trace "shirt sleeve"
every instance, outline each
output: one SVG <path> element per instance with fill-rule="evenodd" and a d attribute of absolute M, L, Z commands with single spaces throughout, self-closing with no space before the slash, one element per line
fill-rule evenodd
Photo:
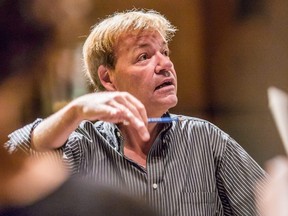
<path fill-rule="evenodd" d="M 255 196 L 261 194 L 263 181 L 266 177 L 266 173 L 252 158 L 236 141 L 229 137 L 225 146 L 222 157 L 217 174 L 219 192 L 223 205 L 223 207 L 228 206 L 233 213 L 233 215 L 257 215 L 257 210 L 255 200 Z"/>
<path fill-rule="evenodd" d="M 85 171 L 85 166 L 87 166 L 82 163 L 87 163 L 87 160 L 84 159 L 88 157 L 87 153 L 95 150 L 91 150 L 91 146 L 93 142 L 98 143 L 99 142 L 95 139 L 98 137 L 93 135 L 94 129 L 93 125 L 94 124 L 89 121 L 82 121 L 75 131 L 72 132 L 66 142 L 60 149 L 62 150 L 64 159 L 67 163 L 69 167 L 69 168 L 73 174 L 77 174 L 83 172 L 83 168 Z"/>
<path fill-rule="evenodd" d="M 41 121 L 42 123 L 42 119 L 36 119 L 35 121 L 15 131 L 9 135 L 8 136 L 8 140 L 4 145 L 4 146 L 8 151 L 9 153 L 13 153 L 20 150 L 28 154 L 30 154 L 32 150 L 31 145 L 31 136 L 34 129 Z"/>
<path fill-rule="evenodd" d="M 44 120 L 39 118 L 40 119 L 37 119 L 33 122 L 15 131 L 9 135 L 8 136 L 8 140 L 4 145 L 8 152 L 12 154 L 18 152 L 18 151 L 23 152 L 28 155 L 35 157 L 41 157 L 45 156 L 47 158 L 51 159 L 51 162 L 56 160 L 63 159 L 65 160 L 63 160 L 67 165 L 63 152 L 61 148 L 54 151 L 39 152 L 39 151 L 34 150 L 31 146 L 31 136 L 35 127 L 36 127 Z"/>

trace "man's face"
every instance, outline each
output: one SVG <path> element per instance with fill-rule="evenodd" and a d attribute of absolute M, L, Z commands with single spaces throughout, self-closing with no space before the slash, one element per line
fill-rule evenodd
<path fill-rule="evenodd" d="M 177 103 L 177 83 L 176 72 L 172 63 L 169 57 L 169 52 L 168 45 L 158 31 L 145 31 L 128 33 L 121 36 L 115 50 L 116 58 L 116 62 L 115 69 L 110 74 L 112 83 L 113 83 L 117 91 L 126 91 L 130 93 L 140 100 L 144 104 L 148 116 L 151 117 L 160 116 L 170 108 L 174 107 Z"/>

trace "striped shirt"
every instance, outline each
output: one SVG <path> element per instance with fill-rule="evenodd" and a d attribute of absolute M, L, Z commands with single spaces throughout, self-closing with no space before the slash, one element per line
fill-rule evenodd
<path fill-rule="evenodd" d="M 99 121 L 95 123 L 84 120 L 71 135 L 62 148 L 64 158 L 68 161 L 73 173 L 78 173 L 84 176 L 125 190 L 137 197 L 143 199 L 160 214 L 166 216 L 190 216 L 235 215 L 244 216 L 257 215 L 255 200 L 255 192 L 260 193 L 262 186 L 259 180 L 264 179 L 266 174 L 261 168 L 247 153 L 240 145 L 227 134 L 211 123 L 201 119 L 181 115 L 181 121 L 166 124 L 156 139 L 151 148 L 148 155 L 145 169 L 123 155 L 123 139 L 120 131 L 115 124 Z M 25 151 L 30 151 L 30 136 L 33 128 L 42 120 L 38 120 L 11 134 L 9 140 L 6 144 L 10 153 L 19 148 Z M 177 116 L 170 113 L 172 117 Z"/>

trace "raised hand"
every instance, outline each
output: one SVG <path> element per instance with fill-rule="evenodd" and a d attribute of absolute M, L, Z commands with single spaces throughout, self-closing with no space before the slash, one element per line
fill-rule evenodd
<path fill-rule="evenodd" d="M 128 124 L 135 128 L 139 133 L 140 137 L 146 142 L 149 138 L 149 134 L 147 128 L 147 116 L 145 108 L 143 104 L 136 98 L 132 95 L 126 92 L 101 92 L 97 93 L 93 93 L 85 95 L 74 100 L 71 104 L 72 106 L 76 107 L 77 113 L 77 117 L 79 121 L 86 120 L 101 120 L 114 123 L 121 123 Z"/>

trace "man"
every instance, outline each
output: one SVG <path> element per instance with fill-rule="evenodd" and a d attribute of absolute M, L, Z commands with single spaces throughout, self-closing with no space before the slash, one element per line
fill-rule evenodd
<path fill-rule="evenodd" d="M 258 181 L 264 178 L 265 173 L 247 153 L 231 138 L 218 128 L 207 121 L 190 117 L 170 114 L 168 110 L 177 104 L 177 77 L 173 64 L 169 57 L 168 43 L 175 34 L 176 29 L 165 17 L 154 11 L 138 11 L 134 10 L 115 14 L 105 19 L 96 25 L 85 42 L 83 50 L 85 67 L 88 75 L 97 90 L 104 89 L 104 92 L 97 92 L 85 95 L 76 99 L 56 113 L 44 120 L 38 119 L 33 123 L 10 135 L 10 139 L 7 143 L 8 149 L 12 152 L 19 148 L 25 151 L 38 151 L 57 150 L 63 153 L 63 157 L 68 161 L 73 173 L 79 173 L 85 177 L 121 188 L 137 197 L 142 198 L 160 213 L 166 215 L 255 215 L 254 189 L 262 186 Z M 168 123 L 148 123 L 148 118 L 168 117 L 178 120 Z"/>
<path fill-rule="evenodd" d="M 40 157 L 27 157 L 21 150 L 14 154 L 8 154 L 7 150 L 1 144 L 0 149 L 0 216 L 31 216 L 35 215 L 48 216 L 53 216 L 57 215 L 66 216 L 77 216 L 81 215 L 90 216 L 100 216 L 105 215 L 114 216 L 157 215 L 148 207 L 142 202 L 121 191 L 117 188 L 107 187 L 107 185 L 70 177 L 61 160 L 55 155 L 51 161 L 51 154 L 45 154 Z M 0 106 L 5 113 L 1 113 L 3 118 L 0 117 L 1 124 L 0 143 L 3 144 L 5 135 L 5 131 L 11 124 L 5 121 L 9 116 L 14 118 L 12 122 L 16 122 L 21 113 L 16 111 L 19 107 L 13 108 L 10 104 L 19 105 L 19 101 L 25 101 L 25 106 L 29 107 L 30 103 L 27 91 L 30 93 L 29 89 L 36 89 L 31 83 L 35 82 L 35 72 L 41 71 L 41 76 L 48 72 L 45 66 L 50 63 L 48 53 L 53 51 L 55 47 L 55 41 L 59 41 L 58 25 L 62 24 L 52 22 L 52 20 L 41 13 L 42 20 L 37 15 L 45 5 L 45 10 L 49 10 L 50 3 L 54 11 L 61 12 L 60 4 L 64 1 L 54 2 L 50 0 L 33 1 L 13 0 L 3 0 L 0 2 L 1 26 L 1 40 L 0 53 L 1 59 L 0 66 L 1 70 L 0 83 Z M 19 85 L 14 94 L 11 94 L 11 86 L 16 87 L 15 83 Z M 65 24 L 70 23 L 66 19 L 71 18 L 69 16 L 64 19 Z M 77 20 L 83 20 L 81 17 L 77 16 Z M 6 111 L 2 105 L 9 107 Z M 73 26 L 77 27 L 74 22 Z"/>

